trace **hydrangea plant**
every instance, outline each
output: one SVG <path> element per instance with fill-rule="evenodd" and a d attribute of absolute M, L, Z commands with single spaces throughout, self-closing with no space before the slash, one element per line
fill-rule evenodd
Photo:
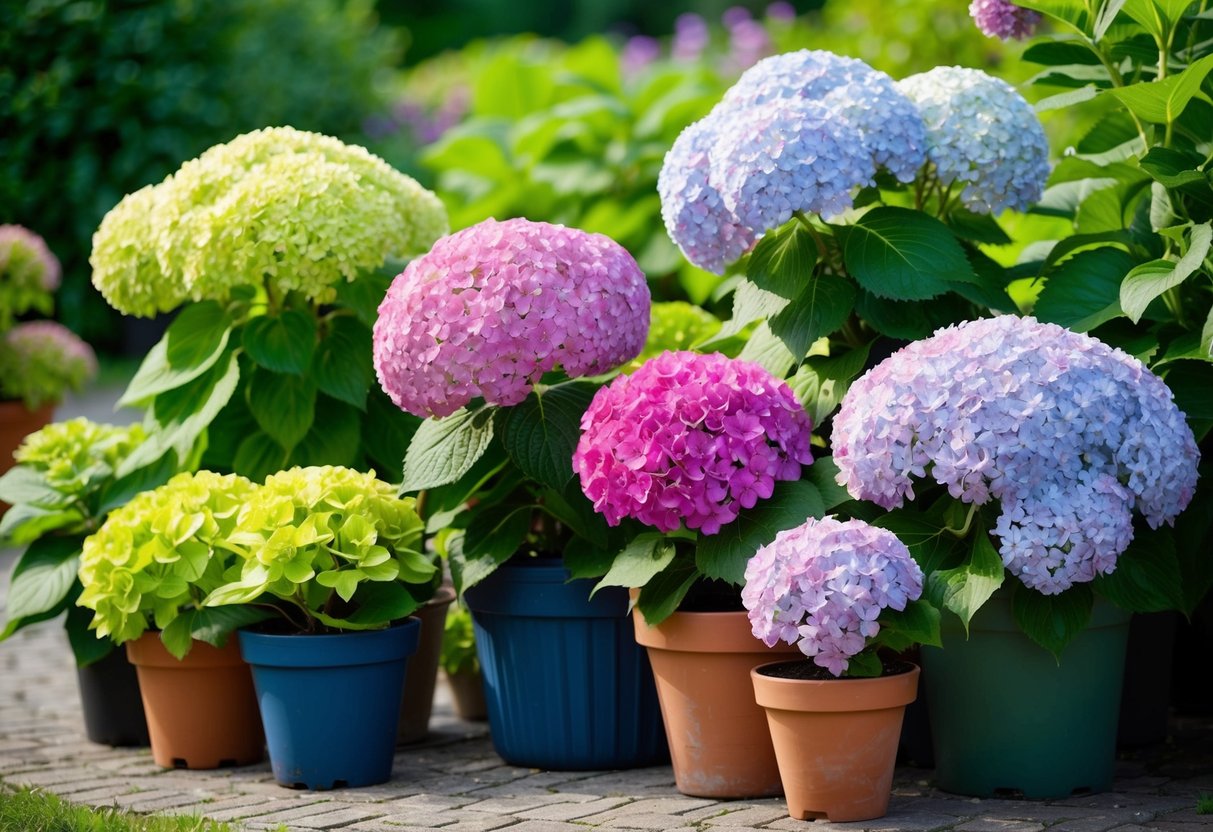
<path fill-rule="evenodd" d="M 1056 652 L 1087 622 L 1093 600 L 1091 584 L 1130 609 L 1153 605 L 1158 597 L 1182 597 L 1182 589 L 1156 576 L 1180 574 L 1173 547 L 1168 551 L 1149 531 L 1173 522 L 1194 496 L 1200 454 L 1191 431 L 1166 385 L 1134 358 L 1085 335 L 1011 315 L 946 328 L 893 354 L 852 385 L 834 422 L 832 441 L 839 482 L 853 496 L 895 511 L 878 522 L 922 542 L 917 553 L 927 569 L 930 598 L 968 621 L 1010 574 L 1015 617 L 1033 639 Z M 913 498 L 927 507 L 915 515 L 899 508 Z M 1142 516 L 1148 528 L 1135 527 L 1134 514 Z M 1169 561 L 1170 565 L 1146 568 L 1150 561 Z M 1146 541 L 1135 550 L 1129 546 L 1135 537 Z"/>
<path fill-rule="evenodd" d="M 83 538 L 98 529 L 108 512 L 142 490 L 161 484 L 173 473 L 163 467 L 143 470 L 121 479 L 115 474 L 119 466 L 145 438 L 140 425 L 112 426 L 78 418 L 65 422 L 53 423 L 26 437 L 15 453 L 16 465 L 0 478 L 0 500 L 11 504 L 0 523 L 0 541 L 4 545 L 25 547 L 14 566 L 5 604 L 7 621 L 0 633 L 1 641 L 25 626 L 66 614 L 65 625 L 77 662 L 83 666 L 103 657 L 112 647 L 112 641 L 95 639 L 87 630 L 87 614 L 73 605 L 80 590 L 77 569 Z"/>
<path fill-rule="evenodd" d="M 268 611 L 249 606 L 208 609 L 201 604 L 210 592 L 224 583 L 225 572 L 239 557 L 229 542 L 241 509 L 258 488 L 241 475 L 201 471 L 178 474 L 160 487 L 139 494 L 112 512 L 97 531 L 85 538 L 80 558 L 79 577 L 84 588 L 75 604 L 94 611 L 89 629 L 117 644 L 135 639 L 154 626 L 167 650 L 179 659 L 188 652 L 195 638 L 221 647 L 233 628 L 269 617 Z"/>
<path fill-rule="evenodd" d="M 220 611 L 232 604 L 271 603 L 295 632 L 309 633 L 380 628 L 407 616 L 431 596 L 441 576 L 434 562 L 420 551 L 422 525 L 412 497 L 397 498 L 395 488 L 371 474 L 340 467 L 322 466 L 290 469 L 270 476 L 246 498 L 224 544 L 239 557 L 200 603 L 203 609 Z"/>
<path fill-rule="evenodd" d="M 0 226 L 0 333 L 7 331 L 18 317 L 32 310 L 49 316 L 53 309 L 53 293 L 59 286 L 61 275 L 59 262 L 40 236 L 21 226 L 6 224 Z"/>
<path fill-rule="evenodd" d="M 828 516 L 777 533 L 773 541 L 759 549 L 747 564 L 742 598 L 755 636 L 770 647 L 781 641 L 797 646 L 806 657 L 835 676 L 879 676 L 883 670 L 879 650 L 900 652 L 916 644 L 939 644 L 939 611 L 921 599 L 924 575 L 905 545 L 891 532 L 857 519 L 843 520 Z"/>
<path fill-rule="evenodd" d="M 437 197 L 369 152 L 329 137 L 282 127 L 255 131 L 210 149 L 163 181 L 128 196 L 105 217 L 93 240 L 93 283 L 119 311 L 140 317 L 179 309 L 163 340 L 151 350 L 120 402 L 145 408 L 149 440 L 127 464 L 135 467 L 172 452 L 181 467 L 197 451 L 206 467 L 260 478 L 291 465 L 344 464 L 398 474 L 404 446 L 417 421 L 401 414 L 373 385 L 370 328 L 388 283 L 384 265 L 422 252 L 448 229 L 445 211 Z"/>
<path fill-rule="evenodd" d="M 79 391 L 96 375 L 98 368 L 96 356 L 90 346 L 64 326 L 54 321 L 42 320 L 17 324 L 0 336 L 0 399 L 21 400 L 27 408 L 34 409 L 60 402 L 67 391 Z"/>

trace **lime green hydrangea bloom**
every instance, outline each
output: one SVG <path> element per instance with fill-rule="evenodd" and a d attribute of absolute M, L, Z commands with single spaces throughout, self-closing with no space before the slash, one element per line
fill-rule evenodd
<path fill-rule="evenodd" d="M 276 297 L 293 290 L 318 303 L 332 301 L 336 281 L 353 279 L 361 272 L 381 266 L 388 257 L 421 253 L 449 230 L 446 212 L 438 197 L 366 150 L 323 135 L 282 127 L 255 131 L 210 149 L 159 184 L 126 197 L 103 221 L 93 240 L 93 283 L 113 306 L 126 314 L 150 316 L 173 308 L 186 300 L 226 299 L 237 285 L 266 286 Z"/>
<path fill-rule="evenodd" d="M 191 606 L 196 607 L 204 596 L 224 582 L 224 570 L 235 558 L 227 543 L 235 526 L 239 511 L 257 487 L 245 477 L 202 472 L 178 474 L 161 487 L 140 494 L 111 513 L 100 529 L 84 541 L 79 572 L 83 590 L 76 604 L 95 611 L 90 628 L 120 644 L 138 637 L 151 625 L 163 630 L 186 620 L 180 614 Z M 183 639 L 188 650 L 188 626 Z M 168 646 L 168 633 L 162 636 Z"/>
<path fill-rule="evenodd" d="M 624 372 L 632 372 L 649 359 L 667 351 L 679 351 L 688 349 L 716 334 L 722 328 L 722 322 L 708 311 L 698 306 L 682 301 L 652 303 L 650 314 L 650 325 L 645 346 L 641 354 L 624 368 Z"/>
<path fill-rule="evenodd" d="M 17 462 L 40 473 L 47 484 L 57 492 L 67 495 L 79 495 L 88 491 L 95 482 L 110 479 L 118 466 L 146 437 L 144 430 L 138 423 L 122 426 L 99 423 L 80 417 L 68 421 L 53 423 L 27 436 L 13 454 Z"/>

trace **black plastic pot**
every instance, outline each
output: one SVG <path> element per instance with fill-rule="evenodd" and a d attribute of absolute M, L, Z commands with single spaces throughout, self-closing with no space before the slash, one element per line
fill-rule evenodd
<path fill-rule="evenodd" d="M 112 650 L 105 658 L 86 667 L 78 667 L 77 671 L 87 738 L 92 742 L 119 747 L 143 747 L 149 745 L 149 736 L 136 670 L 127 660 L 125 650 Z"/>

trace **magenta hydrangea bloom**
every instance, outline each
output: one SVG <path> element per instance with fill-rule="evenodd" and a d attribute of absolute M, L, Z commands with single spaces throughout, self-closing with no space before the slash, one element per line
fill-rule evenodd
<path fill-rule="evenodd" d="M 667 533 L 683 525 L 711 536 L 741 511 L 770 496 L 776 480 L 798 480 L 802 466 L 812 462 L 810 447 L 811 420 L 789 387 L 758 365 L 720 355 L 681 351 L 664 353 L 648 361 L 630 375 L 621 376 L 598 391 L 581 420 L 582 434 L 572 461 L 583 491 L 611 526 L 630 516 Z"/>
<path fill-rule="evenodd" d="M 780 640 L 796 646 L 817 664 L 839 677 L 847 669 L 850 657 L 857 655 L 880 630 L 879 615 L 886 608 L 903 611 L 908 603 L 921 597 L 924 575 L 904 544 L 892 533 L 858 520 L 841 521 L 828 516 L 820 520 L 810 518 L 800 526 L 779 532 L 773 541 L 759 549 L 747 564 L 742 597 L 755 637 L 772 647 Z"/>
<path fill-rule="evenodd" d="M 479 396 L 491 405 L 515 405 L 524 399 L 541 375 L 559 365 L 572 377 L 601 374 L 637 356 L 645 344 L 649 324 L 650 294 L 644 275 L 626 249 L 602 235 L 520 218 L 499 222 L 490 219 L 439 240 L 429 252 L 411 263 L 393 282 L 379 308 L 373 336 L 373 359 L 379 383 L 399 408 L 419 416 L 447 416 Z"/>
<path fill-rule="evenodd" d="M 1112 570 L 1132 538 L 1132 511 L 1139 511 L 1153 528 L 1173 520 L 1190 502 L 1196 485 L 1199 453 L 1191 431 L 1166 385 L 1138 360 L 1091 337 L 1028 318 L 1005 316 L 946 328 L 895 353 L 851 386 L 834 420 L 833 455 L 840 469 L 839 481 L 853 495 L 891 509 L 914 497 L 912 479 L 929 475 L 961 502 L 980 505 L 996 497 L 1002 510 L 994 530 L 1004 565 L 1028 586 L 1051 595 Z"/>
<path fill-rule="evenodd" d="M 979 30 L 989 37 L 995 37 L 1003 40 L 1027 38 L 1034 34 L 1041 20 L 1040 13 L 1019 6 L 1007 0 L 972 0 L 969 7 L 969 12 Z"/>

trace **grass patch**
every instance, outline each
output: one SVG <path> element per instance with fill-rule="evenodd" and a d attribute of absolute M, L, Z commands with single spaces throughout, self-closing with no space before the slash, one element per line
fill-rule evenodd
<path fill-rule="evenodd" d="M 1197 814 L 1208 815 L 1213 814 L 1213 793 L 1203 793 L 1198 796 L 1196 807 Z"/>
<path fill-rule="evenodd" d="M 237 832 L 232 825 L 188 817 L 154 816 L 139 815 L 111 808 L 95 808 L 71 804 L 50 793 L 26 789 L 12 791 L 0 786 L 0 832 Z"/>

